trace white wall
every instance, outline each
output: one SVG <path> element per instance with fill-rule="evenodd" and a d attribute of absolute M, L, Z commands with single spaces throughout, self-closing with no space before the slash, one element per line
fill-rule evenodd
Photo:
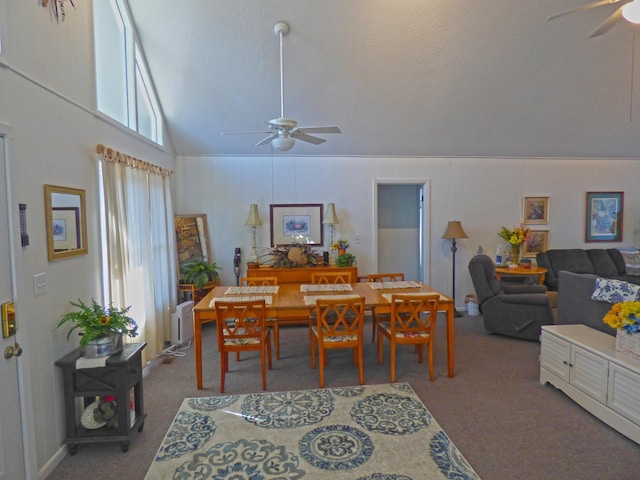
<path fill-rule="evenodd" d="M 54 330 L 59 316 L 70 309 L 68 302 L 80 298 L 86 300 L 101 297 L 96 160 L 94 154 L 96 144 L 101 143 L 154 163 L 174 169 L 174 158 L 138 136 L 110 123 L 94 113 L 93 86 L 93 68 L 90 2 L 75 2 L 75 9 L 70 7 L 65 21 L 59 24 L 50 19 L 48 10 L 33 1 L 23 2 L 0 0 L 0 15 L 11 20 L 0 22 L 3 53 L 0 59 L 0 123 L 12 126 L 12 135 L 9 139 L 9 171 L 12 193 L 10 209 L 14 225 L 18 225 L 18 203 L 27 203 L 27 223 L 30 245 L 21 248 L 19 231 L 12 232 L 16 252 L 18 341 L 25 350 L 21 361 L 24 368 L 30 451 L 34 463 L 28 467 L 33 475 L 38 471 L 42 477 L 60 457 L 64 433 L 61 374 L 53 362 L 77 346 L 77 341 L 67 342 L 65 330 Z M 45 232 L 44 183 L 85 189 L 88 215 L 88 254 L 48 263 Z M 44 272 L 48 275 L 48 292 L 36 298 L 33 293 L 33 275 Z"/>
<path fill-rule="evenodd" d="M 251 245 L 250 228 L 244 225 L 251 203 L 257 203 L 263 223 L 257 230 L 258 247 L 269 247 L 269 205 L 273 203 L 335 203 L 339 221 L 335 238 L 346 237 L 351 241 L 350 252 L 357 256 L 360 276 L 376 271 L 374 245 L 374 181 L 417 178 L 430 180 L 429 217 L 430 223 L 426 243 L 430 245 L 427 280 L 434 288 L 450 294 L 452 281 L 451 242 L 441 238 L 449 220 L 460 220 L 469 238 L 459 240 L 456 258 L 456 295 L 458 308 L 463 308 L 464 295 L 474 291 L 466 266 L 480 245 L 492 257 L 499 242 L 497 234 L 501 226 L 511 227 L 522 222 L 522 197 L 527 196 L 549 196 L 549 225 L 534 226 L 534 230 L 550 230 L 548 248 L 598 248 L 632 245 L 640 246 L 640 194 L 637 187 L 640 176 L 640 160 L 556 159 L 425 158 L 332 157 L 300 158 L 290 154 L 285 157 L 187 157 L 178 159 L 176 178 L 176 213 L 206 213 L 211 232 L 212 254 L 215 262 L 223 266 L 222 277 L 225 282 L 234 282 L 232 259 L 234 247 L 241 246 L 245 262 Z M 584 243 L 586 191 L 625 191 L 623 243 Z M 352 240 L 353 234 L 361 234 L 361 244 L 355 245 Z"/>

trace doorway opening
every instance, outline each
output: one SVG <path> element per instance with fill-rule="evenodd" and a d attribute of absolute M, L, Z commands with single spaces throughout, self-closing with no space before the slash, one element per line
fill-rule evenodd
<path fill-rule="evenodd" d="M 393 181 L 376 181 L 375 190 L 375 218 L 377 263 L 376 268 L 377 272 L 404 272 L 406 280 L 413 280 L 429 284 L 429 275 L 426 234 L 428 230 L 428 193 L 429 181 L 395 180 Z"/>

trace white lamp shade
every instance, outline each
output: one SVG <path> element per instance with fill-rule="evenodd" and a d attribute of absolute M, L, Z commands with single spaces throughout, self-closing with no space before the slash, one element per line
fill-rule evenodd
<path fill-rule="evenodd" d="M 251 204 L 250 206 L 250 210 L 248 218 L 245 224 L 249 226 L 254 226 L 253 227 L 262 225 L 261 219 L 260 219 L 258 211 L 258 207 L 257 204 Z"/>
<path fill-rule="evenodd" d="M 336 214 L 335 208 L 335 204 L 333 203 L 328 203 L 326 212 L 323 221 L 324 224 L 335 225 L 335 224 L 339 224 L 339 221 Z"/>
<path fill-rule="evenodd" d="M 273 147 L 280 151 L 287 151 L 291 149 L 295 144 L 295 140 L 287 136 L 280 136 L 275 138 L 271 142 Z"/>
<path fill-rule="evenodd" d="M 622 7 L 622 16 L 628 21 L 635 24 L 640 24 L 640 0 L 635 0 L 632 2 L 628 3 Z"/>

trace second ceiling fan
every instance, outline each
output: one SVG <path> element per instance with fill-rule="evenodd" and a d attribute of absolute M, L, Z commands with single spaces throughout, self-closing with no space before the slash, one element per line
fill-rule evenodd
<path fill-rule="evenodd" d="M 278 21 L 274 27 L 274 32 L 279 36 L 280 56 L 280 117 L 267 121 L 268 130 L 261 132 L 236 132 L 239 133 L 264 133 L 269 135 L 257 143 L 256 146 L 264 145 L 270 142 L 274 149 L 282 151 L 289 151 L 294 145 L 296 140 L 298 140 L 318 145 L 327 140 L 311 135 L 312 133 L 331 134 L 336 134 L 341 133 L 340 129 L 335 126 L 307 127 L 298 127 L 296 120 L 285 117 L 284 106 L 284 80 L 283 57 L 283 37 L 289 33 L 290 29 L 288 24 L 283 21 Z"/>

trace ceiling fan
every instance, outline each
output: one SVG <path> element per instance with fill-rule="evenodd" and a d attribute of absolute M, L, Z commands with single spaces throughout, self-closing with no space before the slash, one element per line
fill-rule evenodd
<path fill-rule="evenodd" d="M 574 13 L 579 11 L 591 9 L 610 4 L 622 3 L 620 7 L 594 30 L 590 36 L 590 38 L 604 34 L 619 21 L 623 18 L 631 23 L 640 24 L 640 0 L 600 0 L 582 6 L 565 11 L 559 13 L 548 17 L 547 21 L 566 15 Z"/>
<path fill-rule="evenodd" d="M 280 54 L 280 82 L 281 110 L 280 117 L 267 121 L 268 130 L 259 132 L 243 132 L 223 133 L 223 135 L 247 133 L 264 133 L 269 135 L 255 145 L 258 146 L 269 143 L 278 150 L 283 151 L 289 151 L 294 145 L 296 140 L 299 140 L 317 145 L 326 141 L 326 140 L 309 134 L 314 133 L 319 133 L 326 134 L 341 133 L 340 129 L 335 126 L 311 127 L 298 127 L 296 120 L 285 117 L 284 108 L 283 56 L 283 37 L 289 33 L 290 29 L 288 24 L 284 21 L 280 21 L 275 24 L 274 29 L 275 34 L 279 36 Z"/>

